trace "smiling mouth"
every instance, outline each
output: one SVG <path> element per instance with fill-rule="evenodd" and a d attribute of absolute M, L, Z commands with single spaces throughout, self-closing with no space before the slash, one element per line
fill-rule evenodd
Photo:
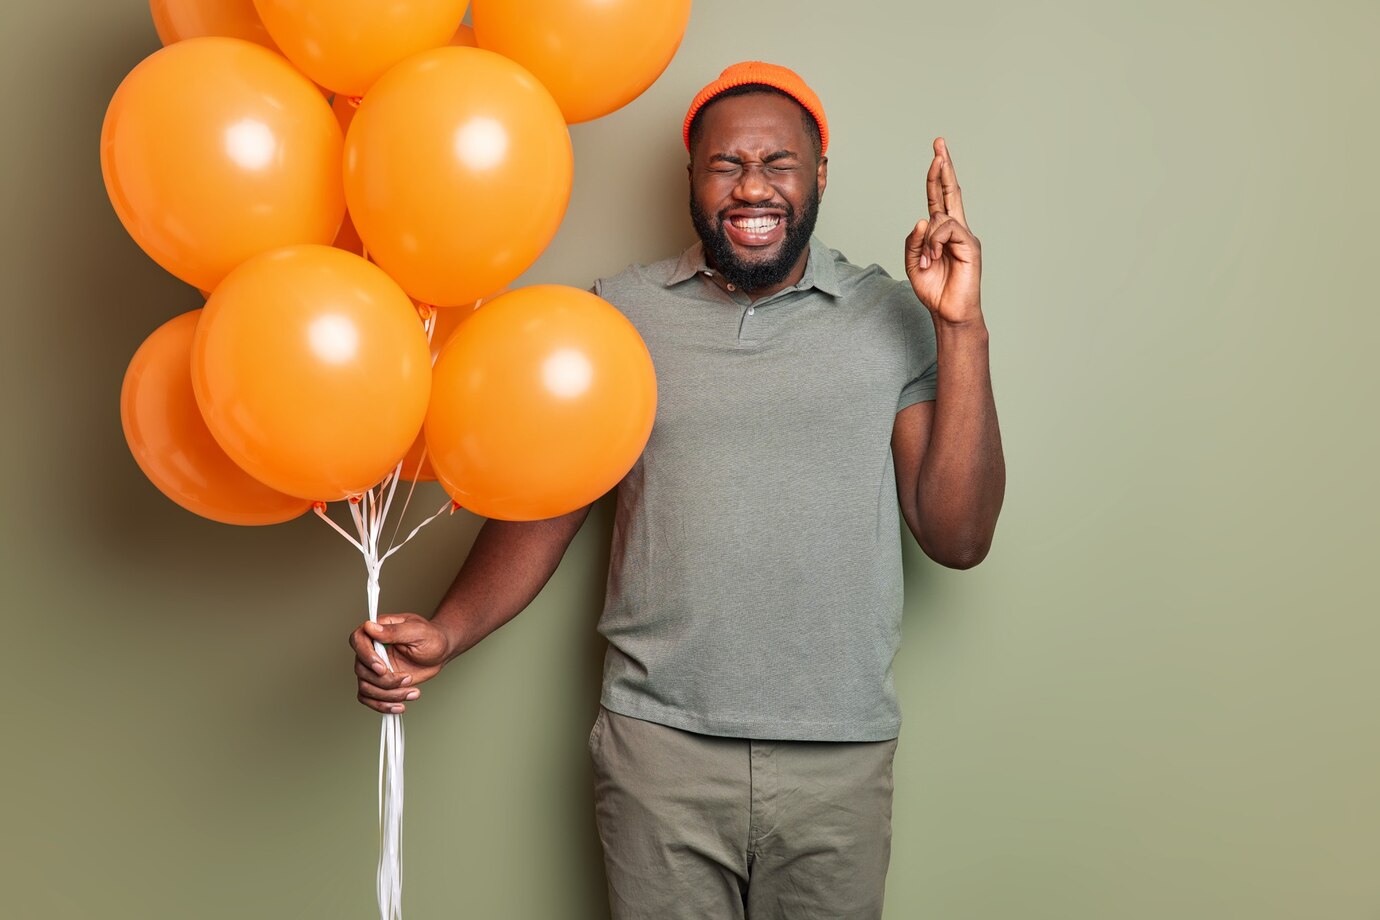
<path fill-rule="evenodd" d="M 781 216 L 761 216 L 757 217 L 736 217 L 730 218 L 729 223 L 737 229 L 752 234 L 765 234 L 775 229 L 781 222 Z"/>
<path fill-rule="evenodd" d="M 734 247 L 740 250 L 750 250 L 761 251 L 777 246 L 784 240 L 787 228 L 786 215 L 779 212 L 748 213 L 740 212 L 722 216 L 723 234 Z"/>

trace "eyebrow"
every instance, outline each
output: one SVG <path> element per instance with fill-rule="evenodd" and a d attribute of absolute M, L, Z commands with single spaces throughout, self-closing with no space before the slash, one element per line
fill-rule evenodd
<path fill-rule="evenodd" d="M 723 153 L 717 153 L 709 156 L 709 163 L 724 162 L 740 166 L 744 164 L 744 160 L 739 156 Z M 784 159 L 797 159 L 798 155 L 793 151 L 782 149 L 769 154 L 762 159 L 763 163 L 770 163 Z"/>

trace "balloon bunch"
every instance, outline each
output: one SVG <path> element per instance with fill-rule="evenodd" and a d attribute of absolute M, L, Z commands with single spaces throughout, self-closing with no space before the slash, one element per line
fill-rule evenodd
<path fill-rule="evenodd" d="M 131 237 L 158 264 L 207 295 L 206 307 L 171 318 L 139 347 L 124 378 L 120 411 L 129 448 L 152 483 L 178 505 L 212 520 L 241 525 L 278 524 L 312 509 L 365 556 L 370 617 L 377 616 L 379 567 L 403 543 L 379 545 L 399 479 L 438 479 L 451 500 L 425 522 L 456 506 L 508 521 L 551 518 L 587 504 L 616 484 L 641 454 L 655 413 L 655 378 L 646 346 L 622 314 L 584 290 L 551 284 L 506 291 L 546 248 L 563 219 L 572 189 L 573 153 L 567 125 L 608 114 L 640 95 L 665 69 L 684 35 L 691 0 L 474 0 L 471 28 L 462 24 L 468 0 L 150 0 L 162 48 L 135 66 L 114 93 L 101 132 L 101 169 L 113 208 Z M 384 920 L 400 916 L 401 723 L 385 715 L 380 766 L 381 854 L 378 896 Z M 347 501 L 354 536 L 326 515 L 326 504 Z"/>

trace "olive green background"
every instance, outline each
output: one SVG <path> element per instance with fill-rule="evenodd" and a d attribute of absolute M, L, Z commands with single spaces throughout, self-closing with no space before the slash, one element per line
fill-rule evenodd
<path fill-rule="evenodd" d="M 932 920 L 1377 920 L 1380 916 L 1380 602 L 1375 585 L 1377 491 L 1375 255 L 1378 9 L 1373 2 L 950 3 L 697 0 L 681 52 L 651 91 L 613 116 L 575 128 L 576 186 L 563 229 L 525 280 L 580 284 L 690 242 L 679 123 L 690 96 L 731 61 L 758 56 L 797 67 L 821 94 L 832 124 L 831 177 L 818 232 L 855 261 L 901 273 L 903 237 L 924 211 L 924 177 L 935 136 L 947 138 L 984 259 L 984 301 L 1010 485 L 992 553 L 979 568 L 959 573 L 930 563 L 907 536 L 906 639 L 896 666 L 904 710 L 887 917 Z M 100 120 L 119 79 L 158 44 L 143 2 L 87 1 L 6 5 L 3 15 L 4 358 L 4 787 L 0 914 L 16 918 L 372 918 L 377 718 L 356 704 L 345 635 L 364 615 L 364 570 L 355 552 L 314 518 L 265 529 L 216 525 L 175 507 L 143 479 L 121 438 L 117 398 L 125 364 L 159 322 L 201 303 L 196 291 L 160 271 L 123 232 L 105 196 L 97 163 Z M 404 901 L 408 918 L 592 918 L 607 915 L 584 741 L 595 713 L 602 646 L 596 631 L 611 519 L 603 504 L 534 605 L 431 683 L 408 715 Z M 384 568 L 384 609 L 430 611 L 464 556 L 479 522 L 463 513 L 438 521 Z M 427 486 L 412 513 L 443 498 Z"/>

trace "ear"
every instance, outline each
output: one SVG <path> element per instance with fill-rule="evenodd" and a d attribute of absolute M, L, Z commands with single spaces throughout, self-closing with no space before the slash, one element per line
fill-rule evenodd
<path fill-rule="evenodd" d="M 827 185 L 828 159 L 826 156 L 820 156 L 817 168 L 817 186 L 818 194 L 821 199 Z"/>

